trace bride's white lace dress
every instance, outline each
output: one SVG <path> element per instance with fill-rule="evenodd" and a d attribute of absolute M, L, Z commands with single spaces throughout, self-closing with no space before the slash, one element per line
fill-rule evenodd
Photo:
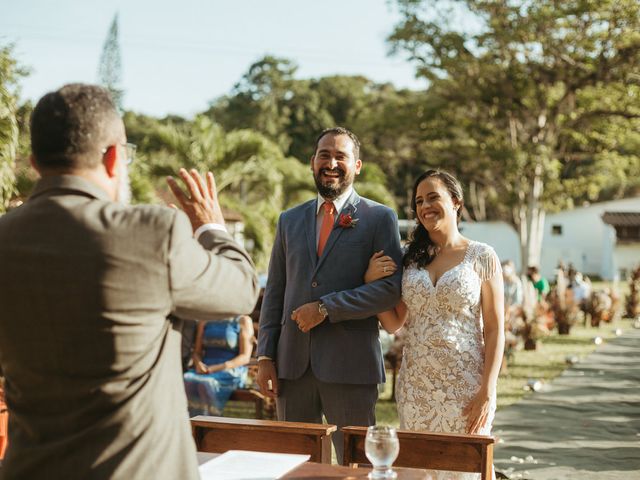
<path fill-rule="evenodd" d="M 473 241 L 468 246 L 463 261 L 443 274 L 434 286 L 426 269 L 410 266 L 405 268 L 402 285 L 403 299 L 408 309 L 408 316 L 404 337 L 405 343 L 402 362 L 397 383 L 397 404 L 401 429 L 456 433 L 466 433 L 466 417 L 461 413 L 479 389 L 484 365 L 484 343 L 480 296 L 482 282 L 490 278 L 500 270 L 500 263 L 495 251 L 488 245 Z M 490 434 L 495 411 L 496 400 L 494 396 L 491 401 L 488 423 L 479 433 Z M 441 478 L 478 478 L 477 474 L 461 474 L 455 477 L 445 476 Z"/>

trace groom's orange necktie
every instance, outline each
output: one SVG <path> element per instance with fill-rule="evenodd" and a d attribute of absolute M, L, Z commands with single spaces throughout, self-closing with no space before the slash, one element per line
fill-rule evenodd
<path fill-rule="evenodd" d="M 335 219 L 335 210 L 333 202 L 327 202 L 325 201 L 322 206 L 324 209 L 324 215 L 321 226 L 317 249 L 318 257 L 321 257 L 324 248 L 331 232 L 333 228 Z"/>

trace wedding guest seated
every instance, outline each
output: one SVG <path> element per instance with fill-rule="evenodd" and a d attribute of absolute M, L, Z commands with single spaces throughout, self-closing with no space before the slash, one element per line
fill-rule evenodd
<path fill-rule="evenodd" d="M 574 269 L 570 268 L 568 272 L 568 277 L 569 281 L 568 288 L 571 289 L 575 303 L 577 304 L 581 311 L 586 312 L 588 309 L 588 305 L 591 295 L 591 285 L 587 278 L 586 281 L 582 274 Z"/>
<path fill-rule="evenodd" d="M 253 324 L 251 318 L 245 314 L 228 320 L 212 322 L 199 322 L 197 329 L 195 344 L 193 354 L 193 368 L 184 374 L 184 380 L 190 416 L 203 415 L 221 415 L 226 404 L 234 391 L 245 386 L 247 380 L 248 370 L 247 366 L 251 357 L 253 345 L 255 341 Z"/>
<path fill-rule="evenodd" d="M 507 369 L 507 362 L 513 358 L 515 348 L 518 342 L 518 333 L 523 327 L 523 284 L 516 272 L 514 262 L 510 260 L 507 260 L 502 263 L 502 269 L 504 286 L 505 318 L 505 352 L 501 369 L 501 373 L 506 373 Z"/>
<path fill-rule="evenodd" d="M 546 299 L 546 295 L 550 292 L 550 286 L 548 280 L 540 274 L 538 267 L 534 266 L 530 266 L 527 272 L 527 276 L 532 283 L 534 287 L 538 293 L 538 300 L 541 301 Z"/>

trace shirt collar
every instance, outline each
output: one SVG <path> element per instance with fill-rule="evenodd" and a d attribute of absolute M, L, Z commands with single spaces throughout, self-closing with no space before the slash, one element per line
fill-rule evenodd
<path fill-rule="evenodd" d="M 101 200 L 112 201 L 109 197 L 108 193 L 100 187 L 84 178 L 77 175 L 64 174 L 62 175 L 52 175 L 42 177 L 36 184 L 30 197 L 31 198 L 37 197 L 43 195 L 52 195 L 71 192 L 78 194 L 83 194 Z"/>
<path fill-rule="evenodd" d="M 333 202 L 336 212 L 340 212 L 353 192 L 353 186 L 349 186 L 346 191 L 336 198 Z M 316 214 L 320 213 L 319 212 L 321 207 L 325 200 L 319 193 L 317 197 Z"/>

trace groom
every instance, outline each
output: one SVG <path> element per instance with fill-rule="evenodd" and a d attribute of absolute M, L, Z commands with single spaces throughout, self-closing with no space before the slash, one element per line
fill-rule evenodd
<path fill-rule="evenodd" d="M 266 288 L 260 316 L 258 348 L 259 364 L 258 379 L 260 390 L 277 399 L 278 420 L 321 423 L 323 413 L 328 422 L 338 426 L 375 424 L 375 405 L 377 398 L 377 384 L 386 381 L 378 331 L 377 313 L 393 308 L 400 298 L 401 269 L 391 276 L 365 285 L 363 279 L 372 253 L 382 250 L 400 265 L 401 255 L 396 213 L 389 208 L 358 195 L 353 188 L 354 177 L 360 173 L 362 162 L 359 157 L 359 141 L 353 133 L 341 127 L 334 127 L 323 131 L 318 138 L 311 165 L 318 193 L 317 198 L 282 213 L 279 220 L 270 262 Z M 342 462 L 343 436 L 339 430 L 333 436 L 338 462 Z"/>

